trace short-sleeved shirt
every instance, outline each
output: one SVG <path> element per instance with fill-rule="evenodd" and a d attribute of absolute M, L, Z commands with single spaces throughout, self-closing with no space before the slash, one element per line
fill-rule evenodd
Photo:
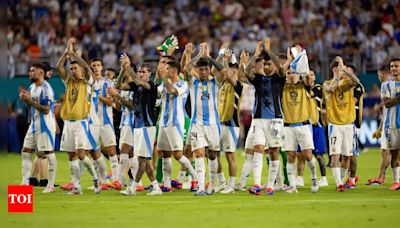
<path fill-rule="evenodd" d="M 98 103 L 97 112 L 100 123 L 100 125 L 106 125 L 108 124 L 113 125 L 113 119 L 112 110 L 112 106 L 109 106 L 105 104 L 100 101 L 98 101 Z M 103 78 L 99 81 L 100 91 L 99 95 L 104 96 L 102 97 L 107 97 L 107 88 L 112 88 L 114 87 L 114 83 L 110 80 L 105 78 Z"/>
<path fill-rule="evenodd" d="M 160 118 L 159 123 L 159 127 L 168 127 L 175 126 L 180 128 L 184 128 L 185 112 L 185 106 L 188 95 L 188 86 L 187 82 L 183 80 L 182 79 L 172 85 L 177 89 L 178 93 L 176 94 L 170 94 L 167 90 L 163 83 L 161 86 L 161 97 L 162 101 L 161 105 L 162 105 Z"/>
<path fill-rule="evenodd" d="M 282 106 L 281 102 L 283 89 L 285 82 L 285 78 L 280 76 L 276 73 L 271 76 L 266 76 L 259 74 L 255 74 L 254 79 L 248 81 L 255 87 L 255 102 L 253 112 L 253 118 L 273 119 L 276 118 L 283 118 L 282 111 Z"/>
<path fill-rule="evenodd" d="M 122 104 L 121 111 L 122 111 L 121 118 L 120 127 L 124 126 L 128 126 L 133 127 L 134 123 L 134 112 L 133 108 L 131 111 L 129 108 Z M 133 92 L 131 91 L 120 91 L 120 96 L 125 100 L 131 102 L 133 102 Z"/>
<path fill-rule="evenodd" d="M 320 84 L 316 84 L 312 86 L 311 91 L 312 91 L 314 95 L 311 99 L 310 97 L 310 105 L 311 123 L 314 124 L 318 124 L 319 126 L 323 126 L 322 115 L 322 111 L 321 113 L 323 106 L 322 100 L 323 98 L 323 89 L 321 85 Z"/>
<path fill-rule="evenodd" d="M 383 123 L 384 129 L 400 129 L 400 103 L 398 103 L 398 104 L 390 108 L 386 108 L 386 115 L 383 116 Z M 383 83 L 382 83 L 381 87 L 382 99 L 387 98 L 391 99 L 397 97 L 395 96 L 400 96 L 400 82 L 398 81 L 397 81 L 390 80 Z"/>
<path fill-rule="evenodd" d="M 155 105 L 157 97 L 157 88 L 156 84 L 152 81 L 148 81 L 149 85 L 150 85 L 150 89 L 145 89 L 144 87 L 138 86 L 133 82 L 129 82 L 130 91 L 133 91 L 133 108 L 135 117 L 134 122 L 134 128 L 139 128 L 146 127 L 155 126 L 157 119 L 155 112 Z"/>
<path fill-rule="evenodd" d="M 36 109 L 32 106 L 30 106 L 31 117 L 31 121 L 30 126 L 32 133 L 39 133 L 54 132 L 56 131 L 54 111 L 54 93 L 52 88 L 50 84 L 46 80 L 38 87 L 34 82 L 29 88 L 30 94 L 33 101 L 37 102 L 41 105 L 46 105 L 50 106 L 50 110 L 48 114 L 43 113 Z"/>

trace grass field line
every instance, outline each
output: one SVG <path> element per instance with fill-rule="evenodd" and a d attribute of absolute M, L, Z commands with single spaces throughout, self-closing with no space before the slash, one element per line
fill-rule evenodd
<path fill-rule="evenodd" d="M 386 198 L 384 199 L 378 198 L 374 199 L 320 199 L 322 200 L 316 199 L 309 199 L 289 201 L 282 200 L 276 201 L 272 199 L 268 200 L 264 200 L 264 199 L 252 201 L 241 202 L 241 205 L 246 204 L 263 204 L 267 203 L 267 204 L 292 205 L 301 205 L 305 204 L 310 205 L 310 203 L 349 203 L 353 204 L 368 203 L 391 203 L 396 202 L 394 203 L 400 202 L 400 198 Z M 132 200 L 126 200 L 122 201 L 118 201 L 118 204 L 132 204 L 136 203 L 145 204 L 155 204 L 159 205 L 178 204 L 200 204 L 205 202 L 194 200 L 186 200 L 158 201 L 156 200 L 152 201 L 140 202 Z M 107 204 L 113 201 L 111 200 L 106 200 L 84 201 L 79 201 L 73 200 L 75 201 L 68 201 L 63 203 L 68 204 L 92 204 L 94 203 Z M 222 203 L 235 203 L 234 201 L 224 200 L 214 200 L 207 203 L 221 204 Z M 49 201 L 42 201 L 37 204 L 59 204 L 59 202 Z M 134 196 L 128 198 L 134 198 Z"/>

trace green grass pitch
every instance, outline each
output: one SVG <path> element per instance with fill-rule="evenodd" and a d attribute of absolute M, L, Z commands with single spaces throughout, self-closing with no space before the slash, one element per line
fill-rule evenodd
<path fill-rule="evenodd" d="M 283 192 L 278 192 L 272 196 L 264 195 L 255 196 L 245 192 L 237 192 L 232 195 L 224 195 L 218 194 L 202 197 L 195 197 L 187 190 L 179 190 L 159 196 L 145 196 L 145 192 L 131 197 L 121 196 L 118 191 L 104 191 L 99 195 L 95 195 L 91 190 L 84 190 L 84 194 L 79 196 L 66 196 L 64 191 L 58 189 L 52 194 L 41 194 L 42 188 L 34 188 L 34 213 L 5 213 L 5 219 L 6 223 L 4 227 L 116 227 L 247 227 L 255 226 L 266 227 L 396 227 L 400 219 L 400 191 L 391 191 L 387 190 L 391 180 L 391 170 L 388 170 L 387 184 L 383 186 L 365 186 L 367 179 L 376 175 L 380 164 L 379 149 L 371 149 L 366 153 L 360 155 L 358 162 L 358 174 L 360 178 L 357 188 L 336 194 L 331 169 L 326 170 L 330 186 L 320 188 L 319 193 L 310 193 L 309 169 L 305 170 L 305 187 L 299 189 L 299 194 L 290 194 Z M 0 157 L 1 164 L 7 175 L 9 185 L 20 183 L 21 157 L 15 153 Z M 57 152 L 58 166 L 56 183 L 61 184 L 70 180 L 69 167 L 66 154 L 61 152 Z M 91 185 L 90 176 L 85 171 L 81 185 L 85 188 Z M 243 161 L 243 153 L 239 151 L 237 155 L 239 176 Z M 173 178 L 178 170 L 178 163 L 173 161 Z M 267 167 L 264 161 L 263 182 L 267 179 Z M 227 163 L 223 158 L 225 174 L 227 176 Z M 252 178 L 249 178 L 248 187 L 252 182 Z M 147 176 L 143 183 L 148 184 Z"/>

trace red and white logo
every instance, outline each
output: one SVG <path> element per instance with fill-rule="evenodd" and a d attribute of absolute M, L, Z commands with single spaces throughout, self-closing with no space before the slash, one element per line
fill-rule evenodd
<path fill-rule="evenodd" d="M 32 212 L 33 210 L 33 186 L 8 186 L 8 212 Z"/>

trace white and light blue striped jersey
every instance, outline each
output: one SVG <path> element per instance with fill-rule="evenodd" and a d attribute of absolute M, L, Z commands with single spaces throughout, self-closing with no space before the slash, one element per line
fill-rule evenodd
<path fill-rule="evenodd" d="M 89 124 L 97 125 L 101 125 L 100 122 L 100 120 L 98 116 L 98 107 L 99 97 L 98 99 L 101 90 L 100 83 L 100 81 L 94 80 L 94 82 L 87 87 L 90 89 L 90 95 L 89 93 L 90 99 L 90 105 L 89 120 Z"/>
<path fill-rule="evenodd" d="M 218 101 L 219 85 L 214 76 L 211 80 L 201 81 L 197 79 L 193 79 L 189 84 L 190 94 L 192 109 L 191 123 L 193 124 L 209 126 L 210 125 L 219 125 L 219 118 L 217 109 L 218 105 L 217 103 Z"/>
<path fill-rule="evenodd" d="M 183 80 L 180 80 L 172 85 L 177 89 L 178 93 L 176 94 L 170 94 L 167 90 L 163 83 L 161 86 L 161 100 L 162 98 L 161 105 L 161 115 L 159 121 L 159 127 L 163 127 L 174 126 L 178 127 L 180 130 L 184 128 L 185 118 L 185 106 L 188 95 L 187 90 L 188 92 L 188 86 L 187 82 Z"/>
<path fill-rule="evenodd" d="M 100 125 L 106 125 L 108 124 L 113 125 L 113 119 L 112 110 L 112 106 L 108 106 L 100 101 L 98 103 L 98 111 L 97 113 L 100 121 Z M 109 87 L 113 88 L 114 87 L 114 83 L 110 80 L 103 78 L 99 81 L 100 83 L 100 95 L 104 97 L 107 97 L 107 88 Z"/>
<path fill-rule="evenodd" d="M 29 88 L 30 94 L 33 101 L 37 102 L 41 105 L 50 105 L 50 110 L 48 114 L 45 114 L 36 109 L 32 106 L 30 106 L 31 118 L 30 126 L 32 133 L 48 133 L 55 132 L 56 130 L 54 111 L 54 92 L 50 84 L 46 80 L 38 87 L 34 82 Z"/>
<path fill-rule="evenodd" d="M 122 113 L 121 117 L 120 128 L 123 126 L 129 126 L 133 128 L 134 120 L 134 109 L 130 110 L 129 108 L 122 104 Z M 133 103 L 133 92 L 131 91 L 120 91 L 120 95 L 123 99 L 128 101 L 131 103 Z"/>
<path fill-rule="evenodd" d="M 386 115 L 383 116 L 384 129 L 400 129 L 400 104 L 398 104 L 390 108 L 387 108 Z M 396 96 L 400 96 L 400 82 L 398 81 L 389 80 L 389 81 L 382 83 L 381 87 L 382 99 L 385 98 L 395 98 Z"/>

